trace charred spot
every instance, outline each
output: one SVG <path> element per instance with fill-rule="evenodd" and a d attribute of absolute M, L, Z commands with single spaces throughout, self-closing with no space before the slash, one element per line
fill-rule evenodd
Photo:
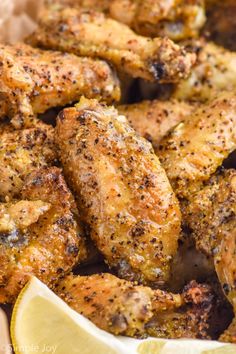
<path fill-rule="evenodd" d="M 152 69 L 154 73 L 155 78 L 156 80 L 160 80 L 164 77 L 165 73 L 165 67 L 163 63 L 157 62 L 152 64 Z"/>
<path fill-rule="evenodd" d="M 28 240 L 27 234 L 25 233 L 20 232 L 20 231 L 16 229 L 8 232 L 0 232 L 0 244 L 5 245 L 11 248 L 12 247 L 19 247 L 24 245 L 27 244 Z"/>
<path fill-rule="evenodd" d="M 131 236 L 136 237 L 137 237 L 141 236 L 145 234 L 145 228 L 143 226 L 139 225 L 138 225 L 134 227 L 133 227 L 131 231 Z"/>
<path fill-rule="evenodd" d="M 80 124 L 81 125 L 85 125 L 86 119 L 88 116 L 89 115 L 85 112 L 83 113 L 76 117 L 78 118 L 76 118 L 77 120 Z"/>
<path fill-rule="evenodd" d="M 77 255 L 79 251 L 78 247 L 75 245 L 68 245 L 66 250 L 69 255 L 72 255 L 77 256 Z"/>

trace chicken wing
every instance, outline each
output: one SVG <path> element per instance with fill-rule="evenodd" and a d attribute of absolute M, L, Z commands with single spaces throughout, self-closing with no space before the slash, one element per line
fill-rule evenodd
<path fill-rule="evenodd" d="M 236 170 L 226 170 L 212 178 L 207 185 L 201 191 L 196 194 L 189 204 L 185 217 L 186 221 L 191 229 L 198 248 L 214 259 L 215 268 L 225 294 L 233 306 L 236 314 Z M 222 339 L 232 341 L 236 343 L 236 337 L 235 318 L 233 323 L 222 337 Z"/>
<path fill-rule="evenodd" d="M 80 227 L 76 220 L 76 207 L 72 196 L 66 185 L 59 169 L 53 166 L 52 168 L 40 169 L 31 174 L 23 187 L 20 200 L 0 204 L 0 292 L 0 303 L 14 301 L 19 292 L 32 275 L 36 276 L 49 286 L 53 286 L 56 280 L 57 280 L 66 273 L 71 271 L 72 267 L 80 261 L 85 255 L 82 232 Z"/>
<path fill-rule="evenodd" d="M 17 196 L 21 190 L 27 177 L 30 173 L 38 168 L 53 165 L 57 157 L 56 150 L 54 143 L 54 128 L 42 123 L 38 123 L 37 127 L 18 130 L 14 130 L 10 124 L 1 123 L 0 126 L 0 200 L 5 201 Z"/>
<path fill-rule="evenodd" d="M 139 103 L 119 106 L 117 107 L 119 114 L 125 115 L 131 125 L 141 136 L 145 138 L 152 143 L 154 149 L 157 149 L 158 145 L 163 137 L 173 128 L 179 123 L 184 120 L 184 118 L 191 114 L 195 107 L 194 105 L 172 99 L 167 101 L 160 101 L 156 100 L 150 101 L 146 100 Z"/>
<path fill-rule="evenodd" d="M 198 41 L 196 42 L 190 42 L 187 48 L 191 51 L 194 51 L 197 55 L 197 60 L 195 65 L 192 69 L 190 76 L 186 79 L 181 81 L 180 82 L 175 89 L 174 96 L 175 98 L 183 100 L 189 100 L 206 101 L 212 98 L 217 92 L 226 91 L 236 92 L 236 53 L 230 51 L 211 42 Z"/>
<path fill-rule="evenodd" d="M 192 37 L 196 37 L 205 22 L 205 17 L 204 0 L 173 0 L 169 1 L 163 0 L 83 0 L 48 0 L 47 4 L 58 3 L 66 6 L 89 9 L 94 9 L 105 12 L 110 17 L 131 27 L 138 33 L 142 35 L 153 37 L 159 36 L 168 37 L 174 40 L 179 40 Z"/>
<path fill-rule="evenodd" d="M 88 276 L 69 276 L 62 280 L 56 290 L 57 294 L 61 297 L 76 311 L 88 318 L 101 328 L 116 335 L 126 335 L 134 337 L 143 337 L 149 335 L 157 337 L 173 338 L 190 337 L 188 338 L 201 337 L 207 337 L 207 329 L 210 311 L 213 304 L 213 297 L 209 287 L 203 285 L 199 285 L 194 282 L 186 287 L 182 295 L 169 293 L 159 290 L 152 290 L 151 288 L 138 285 L 125 280 L 122 280 L 110 274 L 105 273 Z"/>
<path fill-rule="evenodd" d="M 200 189 L 205 181 L 207 181 L 216 170 L 221 165 L 223 161 L 236 147 L 236 133 L 235 129 L 236 119 L 236 95 L 229 93 L 223 93 L 209 103 L 203 105 L 181 123 L 165 138 L 161 142 L 157 153 L 165 170 L 174 190 L 180 198 L 191 198 L 192 194 Z"/>
<path fill-rule="evenodd" d="M 169 264 L 176 251 L 180 227 L 180 212 L 178 203 L 163 169 L 149 142 L 138 136 L 128 124 L 124 116 L 119 116 L 114 108 L 100 105 L 97 100 L 88 100 L 83 98 L 76 107 L 63 110 L 58 117 L 56 131 L 56 139 L 59 146 L 59 153 L 65 174 L 71 187 L 79 198 L 79 206 L 83 219 L 91 227 L 91 236 L 98 248 L 102 252 L 110 266 L 115 268 L 121 277 L 146 282 L 153 282 L 161 285 L 169 276 Z"/>
<path fill-rule="evenodd" d="M 78 100 L 81 95 L 85 95 L 89 98 L 101 98 L 106 101 L 111 102 L 120 98 L 120 89 L 118 79 L 107 63 L 101 61 L 88 58 L 80 58 L 71 54 L 63 54 L 59 52 L 47 51 L 36 49 L 24 44 L 17 44 L 13 46 L 0 45 L 0 118 L 7 115 L 11 118 L 16 127 L 20 127 L 23 125 L 30 125 L 35 114 L 44 112 L 51 107 L 62 106 Z"/>
<path fill-rule="evenodd" d="M 127 26 L 112 19 L 106 18 L 103 13 L 72 8 L 49 7 L 43 14 L 40 19 L 38 29 L 28 38 L 28 42 L 33 45 L 51 49 L 55 49 L 74 53 L 83 56 L 97 57 L 107 60 L 116 66 L 120 70 L 134 77 L 139 77 L 151 81 L 172 82 L 176 82 L 188 75 L 195 60 L 195 54 L 191 53 L 188 54 L 184 49 L 175 44 L 167 38 L 156 38 L 152 39 L 140 36 L 136 34 Z"/>

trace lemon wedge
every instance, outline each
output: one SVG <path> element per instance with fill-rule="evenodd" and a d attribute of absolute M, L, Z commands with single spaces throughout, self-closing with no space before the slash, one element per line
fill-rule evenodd
<path fill-rule="evenodd" d="M 105 332 L 98 328 L 88 320 L 74 311 L 37 278 L 33 277 L 21 292 L 14 307 L 11 324 L 11 336 L 14 349 L 16 354 L 46 353 L 61 354 L 129 354 L 134 352 L 127 349 L 116 337 Z"/>
<path fill-rule="evenodd" d="M 142 340 L 133 339 L 126 337 L 118 337 L 124 345 L 125 344 L 130 350 L 130 352 L 136 351 L 137 354 L 232 354 L 236 353 L 236 345 L 232 344 L 222 343 L 217 341 L 203 340 L 184 339 L 174 340 L 169 340 L 153 338 L 150 337 L 146 339 Z"/>

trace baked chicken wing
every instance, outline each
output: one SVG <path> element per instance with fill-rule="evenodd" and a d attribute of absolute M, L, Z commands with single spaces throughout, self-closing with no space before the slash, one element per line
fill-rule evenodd
<path fill-rule="evenodd" d="M 120 98 L 120 91 L 118 79 L 108 64 L 102 61 L 88 58 L 80 58 L 74 55 L 59 52 L 47 51 L 36 49 L 24 44 L 17 44 L 13 46 L 8 46 L 0 45 L 0 118 L 6 116 L 12 118 L 12 122 L 17 127 L 24 125 L 29 126 L 37 113 L 43 113 L 48 109 L 53 107 L 66 105 L 74 101 L 78 100 L 81 95 L 85 95 L 89 98 L 100 98 L 107 102 L 111 102 Z"/>
<path fill-rule="evenodd" d="M 62 280 L 56 290 L 57 294 L 65 300 L 73 309 L 87 317 L 99 327 L 116 335 L 125 335 L 137 337 L 143 337 L 150 335 L 157 337 L 174 338 L 188 337 L 191 338 L 206 338 L 209 316 L 213 303 L 213 297 L 209 287 L 204 285 L 199 285 L 193 282 L 186 287 L 182 295 L 169 293 L 159 290 L 152 290 L 151 288 L 138 285 L 128 281 L 120 279 L 110 274 L 103 273 L 90 276 L 69 276 Z"/>
<path fill-rule="evenodd" d="M 173 0 L 169 1 L 163 0 L 48 0 L 46 4 L 58 3 L 67 6 L 79 8 L 92 9 L 105 12 L 109 16 L 120 22 L 124 23 L 135 30 L 139 34 L 152 37 L 161 36 L 166 36 L 174 40 L 179 40 L 192 37 L 196 37 L 205 22 L 205 17 L 204 0 Z"/>
<path fill-rule="evenodd" d="M 54 144 L 54 128 L 43 123 L 38 122 L 37 126 L 20 130 L 14 130 L 10 124 L 1 123 L 0 126 L 0 201 L 10 200 L 14 197 L 17 197 L 21 190 L 28 175 L 38 168 L 55 165 L 54 164 L 57 157 L 56 148 Z"/>
<path fill-rule="evenodd" d="M 225 294 L 233 306 L 236 314 L 236 170 L 226 170 L 213 177 L 205 187 L 193 197 L 189 205 L 185 216 L 186 222 L 191 229 L 198 248 L 212 258 L 214 261 L 215 268 Z M 221 338 L 227 341 L 232 341 L 236 343 L 236 319 Z"/>
<path fill-rule="evenodd" d="M 158 155 L 170 181 L 174 190 L 180 198 L 191 198 L 192 194 L 201 188 L 204 182 L 208 180 L 211 176 L 222 163 L 225 158 L 236 148 L 236 133 L 235 129 L 236 119 L 236 96 L 231 93 L 223 93 L 215 99 L 199 108 L 175 128 L 161 141 L 158 151 Z"/>
<path fill-rule="evenodd" d="M 66 273 L 71 271 L 72 267 L 80 261 L 85 255 L 82 232 L 80 227 L 76 220 L 76 207 L 72 196 L 66 185 L 59 168 L 54 167 L 37 170 L 30 175 L 24 185 L 21 192 L 21 199 L 7 203 L 0 203 L 0 303 L 6 302 L 9 303 L 15 300 L 19 292 L 32 275 L 36 276 L 49 286 L 53 286 L 56 280 L 57 280 Z"/>
<path fill-rule="evenodd" d="M 128 105 L 122 105 L 117 107 L 119 114 L 125 115 L 131 125 L 141 136 L 145 138 L 152 143 L 154 149 L 157 149 L 158 145 L 163 137 L 173 128 L 182 121 L 189 115 L 191 114 L 195 107 L 194 105 L 172 99 L 167 101 L 161 101 L 155 100 L 151 101 L 147 100 L 142 102 Z"/>
<path fill-rule="evenodd" d="M 64 109 L 58 116 L 56 131 L 56 139 L 59 146 L 59 155 L 69 184 L 79 199 L 79 206 L 83 220 L 90 226 L 92 238 L 110 266 L 115 268 L 122 278 L 135 279 L 142 282 L 152 282 L 160 285 L 168 279 L 170 262 L 177 249 L 177 244 L 180 228 L 180 212 L 178 203 L 163 169 L 149 142 L 137 135 L 127 122 L 125 116 L 119 116 L 117 111 L 112 107 L 101 106 L 97 100 L 88 100 L 83 98 L 76 107 Z"/>
<path fill-rule="evenodd" d="M 188 78 L 179 82 L 175 88 L 174 97 L 183 100 L 189 100 L 206 101 L 212 99 L 217 92 L 227 91 L 232 92 L 232 91 L 236 92 L 236 53 L 230 51 L 211 42 L 199 41 L 195 42 L 190 42 L 188 46 L 189 49 L 197 54 L 197 60 Z"/>
<path fill-rule="evenodd" d="M 184 49 L 175 44 L 167 38 L 148 38 L 137 35 L 127 26 L 112 19 L 106 18 L 104 14 L 90 10 L 81 10 L 74 8 L 67 8 L 52 6 L 43 12 L 37 30 L 27 39 L 30 44 L 50 49 L 55 49 L 72 53 L 83 56 L 98 57 L 106 60 L 112 63 L 122 72 L 124 72 L 134 77 L 139 77 L 151 81 L 172 82 L 176 82 L 188 75 L 195 60 L 195 54 L 191 53 L 186 53 Z"/>

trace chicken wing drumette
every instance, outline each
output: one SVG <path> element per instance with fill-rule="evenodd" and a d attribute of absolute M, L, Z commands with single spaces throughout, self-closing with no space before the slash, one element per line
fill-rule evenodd
<path fill-rule="evenodd" d="M 186 286 L 182 295 L 169 293 L 159 290 L 155 290 L 120 279 L 110 274 L 103 274 L 88 276 L 69 276 L 62 280 L 56 290 L 57 294 L 65 300 L 73 309 L 87 317 L 99 327 L 116 335 L 125 335 L 139 337 L 143 337 L 150 335 L 158 337 L 173 338 L 189 337 L 190 338 L 206 338 L 210 310 L 212 309 L 213 301 L 213 297 L 209 287 L 204 285 L 199 285 L 193 282 Z"/>
<path fill-rule="evenodd" d="M 236 314 L 236 170 L 226 170 L 212 178 L 204 188 L 194 196 L 185 211 L 185 221 L 191 229 L 198 248 L 214 260 L 215 268 L 225 294 L 233 306 Z M 236 342 L 236 318 L 232 324 L 222 337 L 223 340 Z"/>
<path fill-rule="evenodd" d="M 193 193 L 201 189 L 204 182 L 208 180 L 211 176 L 222 163 L 225 158 L 236 148 L 236 133 L 235 129 L 236 119 L 236 95 L 229 93 L 223 93 L 206 105 L 203 105 L 187 118 L 174 129 L 161 142 L 159 146 L 158 153 L 163 166 L 165 169 L 173 188 L 179 197 L 184 198 L 191 198 Z"/>
<path fill-rule="evenodd" d="M 179 123 L 184 120 L 187 116 L 191 114 L 195 107 L 193 104 L 189 104 L 185 102 L 172 99 L 167 101 L 160 101 L 156 100 L 150 101 L 146 100 L 139 103 L 127 105 L 118 106 L 117 108 L 119 113 L 125 115 L 132 127 L 143 137 L 150 141 L 155 149 L 157 149 L 158 145 L 163 137 L 173 128 Z"/>
<path fill-rule="evenodd" d="M 89 98 L 101 98 L 107 102 L 111 102 L 120 98 L 120 90 L 118 81 L 116 76 L 108 64 L 102 61 L 88 58 L 80 58 L 74 55 L 59 52 L 47 51 L 36 49 L 24 44 L 17 44 L 13 46 L 0 45 L 0 117 L 9 116 L 16 127 L 31 124 L 35 114 L 44 112 L 51 107 L 62 106 L 72 102 L 78 100 L 81 95 L 85 95 Z"/>
<path fill-rule="evenodd" d="M 174 93 L 174 97 L 178 99 L 187 100 L 208 101 L 206 100 L 212 99 L 217 92 L 227 91 L 232 92 L 232 91 L 236 92 L 236 53 L 230 51 L 211 42 L 206 42 L 202 40 L 198 41 L 192 41 L 187 44 L 189 50 L 195 52 L 197 55 L 197 60 L 188 78 L 180 82 L 175 89 Z"/>
<path fill-rule="evenodd" d="M 32 275 L 36 276 L 49 286 L 54 286 L 55 281 L 68 272 L 85 256 L 85 251 L 81 229 L 76 220 L 76 207 L 72 196 L 66 185 L 59 169 L 55 167 L 40 169 L 32 173 L 26 181 L 21 193 L 21 199 L 5 203 L 0 203 L 0 262 L 1 266 L 0 271 L 0 303 L 14 301 L 19 292 Z"/>
<path fill-rule="evenodd" d="M 0 126 L 0 200 L 4 201 L 12 199 L 13 197 L 17 197 L 23 186 L 26 178 L 30 173 L 38 168 L 53 165 L 57 157 L 56 150 L 54 143 L 54 130 L 51 126 L 38 122 L 36 127 L 19 130 L 14 130 L 10 124 L 1 123 Z"/>
<path fill-rule="evenodd" d="M 83 56 L 98 57 L 107 60 L 116 66 L 120 71 L 125 72 L 134 77 L 140 77 L 151 81 L 172 82 L 176 82 L 188 75 L 195 59 L 195 54 L 188 53 L 182 48 L 175 44 L 167 38 L 156 38 L 152 39 L 140 36 L 136 34 L 127 26 L 112 19 L 106 18 L 104 14 L 90 10 L 90 11 L 73 8 L 66 8 L 53 6 L 46 9 L 40 19 L 38 28 L 28 39 L 28 43 L 38 46 L 70 52 Z"/>
<path fill-rule="evenodd" d="M 138 136 L 128 124 L 124 116 L 119 116 L 114 108 L 100 105 L 96 100 L 81 99 L 80 103 L 73 108 L 66 109 L 59 114 L 56 129 L 56 139 L 59 146 L 59 153 L 66 177 L 72 189 L 80 200 L 79 205 L 83 219 L 91 227 L 91 236 L 111 267 L 115 267 L 121 277 L 162 284 L 168 278 L 169 264 L 176 251 L 180 227 L 180 213 L 179 206 L 165 173 L 149 142 Z"/>

